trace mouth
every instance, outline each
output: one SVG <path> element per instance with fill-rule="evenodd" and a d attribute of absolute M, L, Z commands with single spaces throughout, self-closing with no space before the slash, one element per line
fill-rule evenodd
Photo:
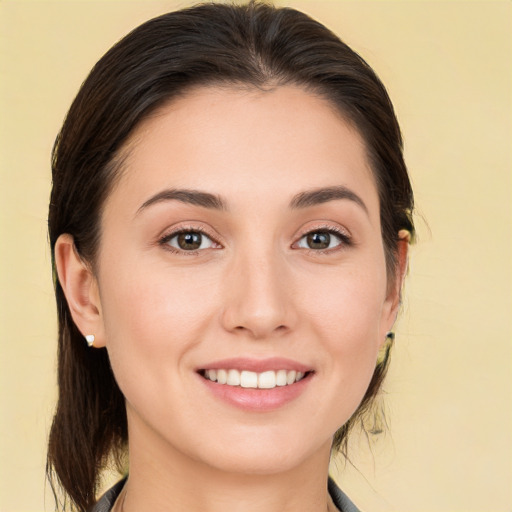
<path fill-rule="evenodd" d="M 311 385 L 315 371 L 312 367 L 296 360 L 280 357 L 259 358 L 249 357 L 235 357 L 214 361 L 210 361 L 195 369 L 198 377 L 213 396 L 223 402 L 240 410 L 253 413 L 259 413 L 275 411 L 293 402 L 308 391 Z"/>
<path fill-rule="evenodd" d="M 258 389 L 272 389 L 278 387 L 290 386 L 310 376 L 314 372 L 310 371 L 301 372 L 303 371 L 281 369 L 258 372 L 225 368 L 227 369 L 201 369 L 198 372 L 203 378 L 221 385 L 243 388 Z"/>

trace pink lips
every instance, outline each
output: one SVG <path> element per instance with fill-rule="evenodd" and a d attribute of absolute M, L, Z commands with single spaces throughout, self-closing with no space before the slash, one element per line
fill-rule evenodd
<path fill-rule="evenodd" d="M 278 370 L 282 369 L 299 371 L 305 373 L 312 370 L 312 368 L 292 360 L 286 358 L 274 357 L 275 358 L 261 359 L 263 360 L 244 358 L 231 358 L 222 360 L 218 360 L 207 364 L 198 370 L 209 369 L 236 369 L 241 371 L 244 370 L 256 372 L 261 372 L 273 370 Z"/>
<path fill-rule="evenodd" d="M 308 387 L 314 374 L 312 368 L 292 360 L 284 358 L 272 358 L 260 360 L 251 358 L 230 358 L 209 363 L 197 370 L 203 384 L 216 398 L 230 405 L 242 410 L 254 412 L 266 412 L 278 409 L 298 398 Z M 231 369 L 241 371 L 246 371 L 258 373 L 283 370 L 301 372 L 306 375 L 301 380 L 289 385 L 275 387 L 270 389 L 261 389 L 247 388 L 214 382 L 204 377 L 204 370 L 220 370 L 222 369 Z"/>

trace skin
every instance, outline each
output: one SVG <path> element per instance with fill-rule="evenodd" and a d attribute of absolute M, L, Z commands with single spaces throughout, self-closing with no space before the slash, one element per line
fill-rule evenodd
<path fill-rule="evenodd" d="M 76 323 L 84 334 L 95 333 L 95 347 L 107 347 L 113 370 L 126 399 L 129 430 L 130 472 L 123 511 L 143 510 L 320 511 L 332 506 L 325 491 L 332 435 L 356 410 L 373 374 L 378 351 L 395 320 L 406 262 L 407 242 L 400 243 L 397 276 L 387 276 L 376 185 L 360 135 L 325 100 L 295 87 L 279 87 L 266 92 L 231 88 L 199 88 L 163 108 L 139 125 L 124 149 L 122 176 L 105 204 L 99 253 L 93 268 L 78 258 L 70 235 L 62 235 L 55 247 L 59 277 Z M 209 392 L 197 370 L 212 361 L 238 356 L 256 359 L 285 356 L 314 370 L 299 396 L 273 411 L 247 411 L 226 402 Z M 201 191 L 222 197 L 224 209 L 206 207 L 174 199 L 154 199 L 160 192 L 178 189 Z M 341 186 L 354 195 L 293 208 L 300 193 Z M 206 232 L 199 251 L 180 250 L 174 233 L 178 230 Z M 329 249 L 310 248 L 306 234 L 331 231 Z"/>

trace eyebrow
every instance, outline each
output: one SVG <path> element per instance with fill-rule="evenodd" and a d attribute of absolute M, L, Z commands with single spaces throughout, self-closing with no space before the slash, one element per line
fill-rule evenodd
<path fill-rule="evenodd" d="M 137 211 L 137 214 L 152 205 L 162 202 L 173 200 L 206 208 L 218 210 L 227 210 L 227 206 L 224 200 L 220 196 L 210 193 L 186 189 L 166 189 L 156 194 L 143 203 Z"/>
<path fill-rule="evenodd" d="M 143 203 L 137 211 L 136 216 L 143 210 L 155 204 L 173 200 L 210 209 L 219 210 L 228 210 L 227 204 L 222 197 L 218 195 L 200 191 L 188 189 L 166 189 L 156 194 Z M 358 205 L 368 214 L 368 209 L 363 201 L 358 195 L 348 188 L 344 186 L 330 186 L 302 192 L 294 196 L 290 203 L 290 209 L 303 209 L 336 200 L 348 200 L 352 201 Z"/>
<path fill-rule="evenodd" d="M 348 200 L 352 201 L 358 205 L 368 214 L 368 209 L 363 201 L 355 192 L 344 186 L 331 186 L 302 192 L 296 195 L 289 204 L 292 209 L 302 209 L 321 204 L 335 200 Z"/>

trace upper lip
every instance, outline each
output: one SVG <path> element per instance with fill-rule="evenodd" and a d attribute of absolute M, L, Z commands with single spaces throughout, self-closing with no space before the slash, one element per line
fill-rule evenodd
<path fill-rule="evenodd" d="M 312 371 L 312 367 L 287 358 L 276 357 L 261 359 L 239 357 L 219 360 L 208 363 L 198 368 L 198 371 L 202 370 L 219 369 L 235 369 L 241 371 L 250 371 L 258 373 L 269 371 L 286 370 L 290 371 L 292 370 L 299 371 L 304 373 Z"/>

